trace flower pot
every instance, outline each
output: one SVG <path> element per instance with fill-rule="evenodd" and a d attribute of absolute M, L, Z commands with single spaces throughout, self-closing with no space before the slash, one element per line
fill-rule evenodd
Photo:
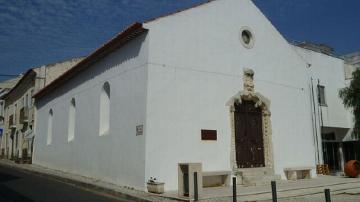
<path fill-rule="evenodd" d="M 352 160 L 348 161 L 345 165 L 345 169 L 344 170 L 346 175 L 353 178 L 357 177 L 360 173 L 360 162 L 356 160 Z"/>
<path fill-rule="evenodd" d="M 154 182 L 148 182 L 147 185 L 148 192 L 153 193 L 160 194 L 164 193 L 164 184 L 166 183 Z"/>

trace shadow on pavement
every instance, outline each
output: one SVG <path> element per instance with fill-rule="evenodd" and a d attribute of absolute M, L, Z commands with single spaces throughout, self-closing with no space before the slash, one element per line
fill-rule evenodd
<path fill-rule="evenodd" d="M 19 179 L 20 179 L 19 177 L 9 174 L 0 173 L 0 183 L 1 183 L 14 180 Z"/>
<path fill-rule="evenodd" d="M 31 202 L 34 201 L 30 199 L 15 191 L 11 189 L 4 184 L 2 183 L 14 180 L 20 179 L 20 177 L 17 177 L 13 175 L 9 174 L 0 173 L 0 198 L 5 199 L 11 201 Z"/>
<path fill-rule="evenodd" d="M 9 188 L 5 185 L 4 184 L 0 184 L 0 198 L 6 199 L 10 201 L 16 201 L 27 202 L 31 202 L 34 201 L 30 199 L 17 192 L 16 192 Z"/>

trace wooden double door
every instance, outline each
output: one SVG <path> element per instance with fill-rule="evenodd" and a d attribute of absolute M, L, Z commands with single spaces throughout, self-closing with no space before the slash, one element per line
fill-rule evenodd
<path fill-rule="evenodd" d="M 238 168 L 246 168 L 261 167 L 265 167 L 264 158 L 264 147 L 262 125 L 262 111 L 260 107 L 255 107 L 255 103 L 252 101 L 241 101 L 243 103 L 235 104 L 234 122 L 235 120 L 235 138 L 236 156 L 236 160 Z"/>

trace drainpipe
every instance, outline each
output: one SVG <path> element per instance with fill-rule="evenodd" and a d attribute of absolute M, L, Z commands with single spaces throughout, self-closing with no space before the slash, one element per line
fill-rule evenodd
<path fill-rule="evenodd" d="M 321 104 L 318 104 L 318 108 L 319 122 L 319 132 L 320 136 L 319 136 L 320 138 L 319 143 L 321 151 L 323 151 L 322 140 L 322 135 L 321 137 L 323 127 L 324 123 L 323 125 L 323 120 L 322 109 L 320 105 Z M 320 158 L 321 164 L 323 164 L 323 158 L 322 156 L 324 155 L 321 155 L 321 160 Z M 318 86 L 320 85 L 320 81 L 318 78 Z M 318 96 L 320 96 L 319 93 Z"/>
<path fill-rule="evenodd" d="M 312 118 L 314 134 L 314 141 L 316 152 L 315 150 L 316 159 L 316 163 L 317 165 L 320 164 L 319 148 L 318 139 L 318 130 L 317 123 L 316 112 L 316 108 L 315 104 L 316 104 L 315 100 L 315 96 L 313 86 L 313 78 L 311 77 L 310 83 L 311 93 L 310 91 L 311 96 L 312 106 L 313 109 L 311 110 L 312 112 Z"/>
<path fill-rule="evenodd" d="M 323 123 L 323 118 L 321 106 L 319 104 L 318 108 L 319 106 L 319 113 L 320 119 L 321 123 L 320 121 L 321 125 L 321 129 L 322 129 L 324 124 Z M 320 85 L 320 81 L 318 78 L 318 87 Z"/>

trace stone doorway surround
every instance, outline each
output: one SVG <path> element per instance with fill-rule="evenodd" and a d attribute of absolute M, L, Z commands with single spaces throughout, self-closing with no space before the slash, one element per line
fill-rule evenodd
<path fill-rule="evenodd" d="M 234 103 L 241 103 L 243 100 L 252 101 L 255 103 L 255 107 L 260 107 L 262 111 L 262 118 L 264 153 L 265 167 L 262 169 L 266 170 L 271 172 L 265 174 L 270 175 L 274 175 L 273 151 L 272 144 L 272 134 L 271 123 L 270 116 L 271 118 L 270 107 L 270 100 L 254 90 L 254 84 L 253 80 L 254 76 L 254 70 L 245 68 L 243 75 L 243 90 L 239 92 L 235 95 L 227 102 L 227 106 L 229 106 L 230 110 L 231 136 L 231 152 L 230 156 L 231 160 L 231 166 L 233 171 L 235 175 L 239 175 L 243 176 L 245 172 L 252 170 L 258 169 L 260 168 L 245 168 L 247 169 L 238 168 L 236 160 L 235 129 L 235 121 L 234 114 L 235 110 Z"/>

